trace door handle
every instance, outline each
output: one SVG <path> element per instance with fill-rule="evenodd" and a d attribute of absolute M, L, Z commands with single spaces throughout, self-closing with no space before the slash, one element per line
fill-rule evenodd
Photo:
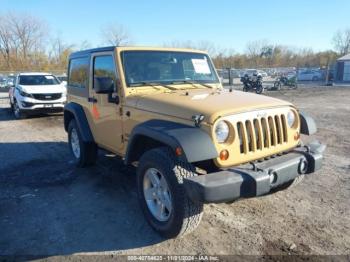
<path fill-rule="evenodd" d="M 98 101 L 96 98 L 92 97 L 88 97 L 88 102 L 95 103 L 99 102 Z"/>

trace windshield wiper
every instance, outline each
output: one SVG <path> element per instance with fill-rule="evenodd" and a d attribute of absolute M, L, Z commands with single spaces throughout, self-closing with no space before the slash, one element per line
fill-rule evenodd
<path fill-rule="evenodd" d="M 195 84 L 198 84 L 208 88 L 213 89 L 213 87 L 207 84 L 199 82 L 200 81 L 192 81 L 184 80 L 180 80 L 178 81 L 174 81 L 171 83 L 186 83 L 190 84 L 195 87 L 196 87 Z"/>
<path fill-rule="evenodd" d="M 132 87 L 145 86 L 152 86 L 153 88 L 160 89 L 156 85 L 164 87 L 171 90 L 176 90 L 178 89 L 167 85 L 156 82 L 136 82 L 138 83 L 133 83 L 128 85 Z"/>

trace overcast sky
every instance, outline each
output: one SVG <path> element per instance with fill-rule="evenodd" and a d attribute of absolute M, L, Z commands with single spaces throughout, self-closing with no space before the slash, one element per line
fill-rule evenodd
<path fill-rule="evenodd" d="M 331 38 L 336 30 L 350 27 L 350 0 L 317 1 L 313 0 L 305 1 L 298 0 L 284 1 L 253 1 L 235 1 L 175 0 L 171 1 L 161 0 L 139 0 L 115 1 L 63 0 L 0 0 L 0 14 L 8 11 L 29 13 L 46 21 L 53 35 L 58 34 L 68 43 L 79 44 L 84 41 L 88 41 L 92 46 L 101 45 L 101 27 L 107 24 L 114 23 L 123 24 L 128 30 L 135 45 L 160 45 L 174 41 L 209 41 L 219 47 L 233 49 L 239 52 L 243 52 L 247 42 L 257 40 L 266 40 L 273 44 L 280 44 L 295 47 L 310 47 L 317 51 L 332 48 Z"/>

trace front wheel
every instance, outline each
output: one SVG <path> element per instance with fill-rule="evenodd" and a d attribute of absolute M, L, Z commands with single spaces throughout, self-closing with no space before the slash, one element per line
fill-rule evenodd
<path fill-rule="evenodd" d="M 262 93 L 264 89 L 262 85 L 263 84 L 259 84 L 256 88 L 256 92 L 257 94 L 261 94 Z"/>
<path fill-rule="evenodd" d="M 286 182 L 288 183 L 283 184 L 276 188 L 271 191 L 271 193 L 273 193 L 284 190 L 295 187 L 297 185 L 302 182 L 305 176 L 305 175 L 301 174 L 303 175 L 300 175 L 294 179 L 290 181 Z"/>
<path fill-rule="evenodd" d="M 15 99 L 13 106 L 12 105 L 14 115 L 16 119 L 22 119 L 26 117 L 25 113 L 21 110 L 19 106 L 17 101 Z"/>
<path fill-rule="evenodd" d="M 190 164 L 179 161 L 171 150 L 165 147 L 161 147 L 150 150 L 143 154 L 139 162 L 137 173 L 137 182 L 138 198 L 143 212 L 147 221 L 154 230 L 164 237 L 170 238 L 186 234 L 193 231 L 200 223 L 203 211 L 203 204 L 194 202 L 188 197 L 183 185 L 183 179 L 187 177 L 196 176 L 194 169 Z"/>

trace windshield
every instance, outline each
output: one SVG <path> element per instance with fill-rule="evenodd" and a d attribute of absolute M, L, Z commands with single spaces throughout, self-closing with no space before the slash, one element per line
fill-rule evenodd
<path fill-rule="evenodd" d="M 218 80 L 211 62 L 208 56 L 204 54 L 184 52 L 158 51 L 124 51 L 122 54 L 122 59 L 127 85 L 131 87 L 137 86 L 141 83 L 149 83 L 172 84 L 188 82 L 209 83 L 217 83 Z"/>
<path fill-rule="evenodd" d="M 19 84 L 22 85 L 57 85 L 61 83 L 57 80 L 57 78 L 52 75 L 23 75 L 19 77 Z"/>

